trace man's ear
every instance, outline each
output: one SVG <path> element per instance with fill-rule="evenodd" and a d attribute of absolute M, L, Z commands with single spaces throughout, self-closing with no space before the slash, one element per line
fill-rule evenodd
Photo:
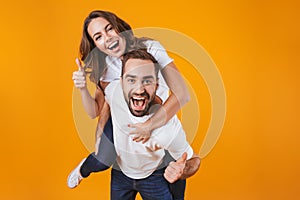
<path fill-rule="evenodd" d="M 159 78 L 157 78 L 156 83 L 156 91 L 158 89 L 159 85 Z"/>

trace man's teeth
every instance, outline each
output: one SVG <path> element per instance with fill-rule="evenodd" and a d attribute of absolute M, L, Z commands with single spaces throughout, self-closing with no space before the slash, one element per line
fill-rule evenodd
<path fill-rule="evenodd" d="M 144 98 L 142 98 L 141 98 L 136 97 L 132 99 L 136 100 L 144 100 Z"/>
<path fill-rule="evenodd" d="M 139 106 L 139 107 L 144 105 L 145 101 L 145 99 L 143 98 L 132 98 L 132 99 L 134 106 Z"/>

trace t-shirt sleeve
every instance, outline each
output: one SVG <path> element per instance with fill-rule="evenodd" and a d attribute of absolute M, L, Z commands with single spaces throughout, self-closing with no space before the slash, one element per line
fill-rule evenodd
<path fill-rule="evenodd" d="M 162 69 L 167 65 L 172 62 L 173 62 L 173 59 L 169 57 L 165 49 L 158 41 L 153 40 L 149 40 L 144 43 L 146 44 L 148 53 L 150 53 L 157 61 L 162 68 L 160 69 Z"/>
<path fill-rule="evenodd" d="M 115 80 L 111 82 L 106 86 L 106 87 L 104 91 L 105 95 L 105 99 L 108 104 L 110 105 L 112 104 L 112 100 L 114 93 L 114 92 L 119 81 L 120 80 Z"/>
<path fill-rule="evenodd" d="M 193 150 L 186 138 L 186 135 L 184 131 L 180 122 L 177 117 L 172 117 L 166 125 L 156 130 L 160 132 L 156 132 L 155 129 L 153 133 L 153 138 L 159 147 L 168 150 L 172 157 L 177 160 L 181 157 L 184 152 L 186 152 L 188 156 L 187 155 L 187 159 L 190 159 L 193 155 Z"/>

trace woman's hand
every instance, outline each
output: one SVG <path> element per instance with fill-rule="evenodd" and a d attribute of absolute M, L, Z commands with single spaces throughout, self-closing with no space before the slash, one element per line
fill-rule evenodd
<path fill-rule="evenodd" d="M 86 73 L 84 72 L 84 68 L 81 64 L 78 58 L 75 59 L 77 60 L 75 60 L 78 67 L 78 71 L 73 72 L 73 76 L 72 78 L 74 82 L 74 86 L 79 89 L 83 89 L 86 88 Z"/>
<path fill-rule="evenodd" d="M 129 124 L 128 123 L 128 127 L 133 128 L 133 130 L 128 134 L 134 135 L 133 141 L 140 142 L 144 143 L 148 141 L 151 135 L 152 130 L 151 125 L 151 120 L 149 120 L 143 123 Z"/>
<path fill-rule="evenodd" d="M 84 68 L 81 64 L 80 60 L 76 57 L 76 63 L 78 67 L 78 71 L 73 72 L 73 76 L 72 78 L 74 82 L 74 86 L 80 90 L 82 101 L 84 108 L 87 113 L 92 119 L 96 118 L 99 114 L 102 108 L 105 98 L 104 100 L 104 95 L 102 90 L 100 89 L 96 89 L 95 94 L 92 98 L 87 88 L 86 83 L 86 74 L 84 70 Z"/>

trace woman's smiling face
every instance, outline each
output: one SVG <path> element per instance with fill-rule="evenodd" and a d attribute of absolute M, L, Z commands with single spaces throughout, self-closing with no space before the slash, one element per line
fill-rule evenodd
<path fill-rule="evenodd" d="M 87 30 L 90 36 L 93 40 L 97 48 L 104 53 L 111 56 L 116 57 L 120 57 L 124 54 L 126 47 L 126 42 L 125 38 L 120 35 L 120 34 L 116 32 L 115 28 L 105 19 L 101 17 L 100 17 L 93 19 L 90 23 Z"/>

